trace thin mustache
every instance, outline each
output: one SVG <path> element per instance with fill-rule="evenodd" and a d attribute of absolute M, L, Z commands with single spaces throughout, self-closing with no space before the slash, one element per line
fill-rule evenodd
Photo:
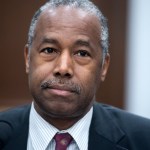
<path fill-rule="evenodd" d="M 81 89 L 79 85 L 74 83 L 74 82 L 64 80 L 60 79 L 52 79 L 50 80 L 44 81 L 41 85 L 41 89 L 54 88 L 58 86 L 59 87 L 60 86 L 70 90 L 71 91 L 76 93 L 79 94 L 81 93 Z"/>

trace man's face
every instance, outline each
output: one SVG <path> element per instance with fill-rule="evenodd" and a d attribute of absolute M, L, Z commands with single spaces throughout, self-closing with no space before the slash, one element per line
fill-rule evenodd
<path fill-rule="evenodd" d="M 37 111 L 52 117 L 75 117 L 80 116 L 86 113 L 91 107 L 93 103 L 95 96 L 96 90 L 101 80 L 104 80 L 107 71 L 109 59 L 107 55 L 103 65 L 102 64 L 102 49 L 101 49 L 99 36 L 101 31 L 100 30 L 98 19 L 95 16 L 88 14 L 82 10 L 69 7 L 59 7 L 59 8 L 47 10 L 42 13 L 38 21 L 35 31 L 35 35 L 29 54 L 27 46 L 25 50 L 26 70 L 29 76 L 29 87 L 34 100 Z"/>

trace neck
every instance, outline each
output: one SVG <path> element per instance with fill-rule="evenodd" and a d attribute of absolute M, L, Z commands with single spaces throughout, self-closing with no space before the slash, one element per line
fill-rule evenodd
<path fill-rule="evenodd" d="M 63 116 L 59 116 L 51 114 L 48 114 L 42 111 L 41 110 L 37 105 L 35 102 L 34 106 L 36 111 L 42 118 L 55 127 L 59 130 L 66 130 L 70 128 L 72 126 L 86 114 L 90 108 L 86 111 L 84 112 L 86 113 L 81 113 L 75 116 L 68 117 L 67 115 L 67 117 Z"/>
<path fill-rule="evenodd" d="M 66 130 L 73 126 L 80 118 L 69 119 L 65 118 L 63 119 L 57 118 L 53 118 L 47 117 L 49 118 L 44 118 L 44 119 L 59 130 Z"/>

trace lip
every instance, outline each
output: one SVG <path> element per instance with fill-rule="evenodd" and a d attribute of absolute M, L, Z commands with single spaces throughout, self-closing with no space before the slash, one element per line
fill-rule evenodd
<path fill-rule="evenodd" d="M 75 92 L 70 88 L 65 86 L 60 86 L 56 85 L 48 88 L 47 87 L 47 91 L 51 93 L 52 94 L 62 96 L 68 96 L 72 94 L 73 93 Z"/>

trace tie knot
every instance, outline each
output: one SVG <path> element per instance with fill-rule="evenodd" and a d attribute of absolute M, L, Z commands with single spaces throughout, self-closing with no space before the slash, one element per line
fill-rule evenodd
<path fill-rule="evenodd" d="M 54 137 L 56 144 L 56 150 L 66 150 L 68 146 L 71 142 L 72 140 L 72 136 L 68 133 L 57 133 Z"/>

